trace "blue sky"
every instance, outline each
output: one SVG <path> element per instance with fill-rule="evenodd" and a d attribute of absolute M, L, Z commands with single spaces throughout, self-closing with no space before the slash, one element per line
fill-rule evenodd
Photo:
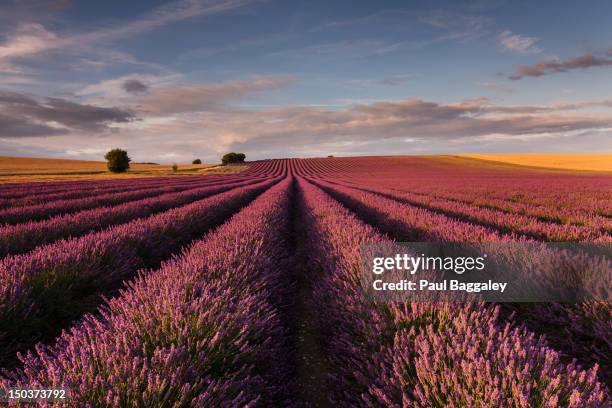
<path fill-rule="evenodd" d="M 490 0 L 458 1 L 306 1 L 200 0 L 144 1 L 8 0 L 0 3 L 0 155 L 36 156 L 99 159 L 109 147 L 125 147 L 137 161 L 185 162 L 196 156 L 211 162 L 229 150 L 244 151 L 249 158 L 336 155 L 495 152 L 593 152 L 612 151 L 612 2 L 592 0 L 587 7 L 575 1 L 542 2 Z"/>

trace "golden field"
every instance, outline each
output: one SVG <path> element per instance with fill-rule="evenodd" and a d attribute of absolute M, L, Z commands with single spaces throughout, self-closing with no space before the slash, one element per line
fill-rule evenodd
<path fill-rule="evenodd" d="M 191 164 L 178 164 L 178 172 L 173 172 L 171 164 L 149 164 L 131 163 L 129 172 L 121 174 L 115 174 L 108 172 L 106 162 L 98 161 L 91 161 L 56 159 L 12 157 L 0 156 L 0 183 L 17 182 L 25 182 L 54 181 L 88 179 L 126 178 L 181 175 L 196 175 L 240 172 L 248 166 L 225 166 L 214 164 L 195 165 Z"/>
<path fill-rule="evenodd" d="M 551 169 L 564 170 L 595 171 L 612 172 L 612 153 L 602 153 L 600 154 L 466 154 L 452 155 L 455 157 L 467 158 L 514 165 Z"/>

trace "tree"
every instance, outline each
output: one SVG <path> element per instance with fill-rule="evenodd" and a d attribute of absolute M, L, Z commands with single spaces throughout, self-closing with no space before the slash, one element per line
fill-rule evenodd
<path fill-rule="evenodd" d="M 201 159 L 196 159 L 192 161 L 192 164 L 202 164 L 202 163 Z"/>
<path fill-rule="evenodd" d="M 178 170 L 178 166 L 175 162 L 174 164 L 173 162 L 172 167 L 173 172 L 177 172 Z"/>
<path fill-rule="evenodd" d="M 125 172 L 129 169 L 130 165 L 129 164 L 131 160 L 126 151 L 118 148 L 115 148 L 106 153 L 104 157 L 107 161 L 108 170 L 114 173 L 121 173 Z"/>
<path fill-rule="evenodd" d="M 242 153 L 238 153 L 233 152 L 226 154 L 222 157 L 222 164 L 241 163 L 243 163 L 246 157 L 246 155 Z"/>

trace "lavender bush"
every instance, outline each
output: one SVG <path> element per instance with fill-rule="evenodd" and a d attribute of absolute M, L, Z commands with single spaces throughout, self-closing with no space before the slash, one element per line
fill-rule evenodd
<path fill-rule="evenodd" d="M 217 406 L 222 407 L 287 404 L 285 386 L 288 382 L 282 377 L 283 335 L 274 303 L 269 301 L 273 293 L 283 293 L 281 260 L 287 256 L 285 243 L 278 237 L 283 237 L 288 226 L 289 188 L 291 180 L 287 179 L 267 192 L 213 233 L 197 243 L 180 257 L 167 263 L 159 270 L 144 273 L 116 298 L 108 302 L 100 311 L 100 317 L 87 316 L 83 322 L 64 333 L 54 346 L 38 346 L 36 352 L 23 357 L 23 368 L 7 373 L 1 383 L 3 387 L 66 387 L 71 390 L 70 398 L 81 406 Z"/>
<path fill-rule="evenodd" d="M 397 406 L 537 406 L 556 406 L 551 396 L 556 395 L 557 406 L 570 406 L 571 400 L 577 406 L 604 407 L 610 402 L 607 390 L 596 378 L 597 366 L 585 372 L 573 363 L 568 365 L 561 362 L 559 354 L 548 347 L 545 341 L 521 327 L 499 322 L 496 307 L 471 302 L 458 309 L 444 304 L 406 304 L 400 305 L 368 304 L 360 293 L 359 278 L 361 265 L 358 250 L 361 243 L 381 242 L 386 239 L 364 225 L 316 187 L 301 180 L 300 184 L 312 230 L 312 250 L 325 256 L 318 264 L 327 266 L 329 278 L 318 286 L 318 299 L 321 305 L 321 326 L 327 328 L 323 335 L 334 370 L 332 376 L 336 385 L 335 401 L 340 405 Z"/>
<path fill-rule="evenodd" d="M 229 182 L 220 182 L 183 186 L 176 188 L 172 187 L 165 191 L 159 190 L 155 196 L 108 207 L 99 207 L 70 214 L 59 215 L 42 221 L 33 221 L 0 227 L 0 258 L 8 255 L 27 252 L 41 245 L 50 243 L 63 238 L 80 236 L 89 232 L 128 222 L 134 219 L 151 215 L 158 212 L 163 211 L 231 189 L 261 181 L 260 178 Z"/>
<path fill-rule="evenodd" d="M 8 257 L 0 261 L 0 333 L 5 333 L 0 338 L 4 359 L 10 358 L 14 351 L 21 349 L 46 334 L 55 332 L 65 324 L 81 314 L 106 291 L 118 287 L 124 279 L 131 277 L 138 268 L 153 266 L 178 251 L 192 240 L 201 236 L 210 228 L 220 224 L 230 215 L 279 180 L 273 179 L 250 186 L 245 186 L 198 201 L 191 204 L 75 239 L 63 240 L 56 243 L 40 247 L 28 254 Z"/>

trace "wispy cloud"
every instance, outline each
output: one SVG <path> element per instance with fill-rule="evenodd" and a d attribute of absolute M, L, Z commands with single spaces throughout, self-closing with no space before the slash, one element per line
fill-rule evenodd
<path fill-rule="evenodd" d="M 385 9 L 373 12 L 368 14 L 325 22 L 321 24 L 310 27 L 308 31 L 316 31 L 342 29 L 352 26 L 379 24 L 384 24 L 388 26 L 390 23 L 399 20 L 405 23 L 406 19 L 413 19 L 417 14 L 415 11 L 398 8 L 394 8 L 390 9 Z"/>
<path fill-rule="evenodd" d="M 160 27 L 187 19 L 207 15 L 216 14 L 235 9 L 255 2 L 259 0 L 179 0 L 158 7 L 147 13 L 139 18 L 125 24 L 119 24 L 104 28 L 98 29 L 88 33 L 82 33 L 74 37 L 74 41 L 90 44 L 109 41 L 115 41 L 120 39 L 133 37 Z"/>
<path fill-rule="evenodd" d="M 531 37 L 513 33 L 507 30 L 502 32 L 498 36 L 498 44 L 504 49 L 523 54 L 536 54 L 540 53 L 544 50 L 536 44 L 540 40 L 536 37 Z"/>
<path fill-rule="evenodd" d="M 390 42 L 374 39 L 359 39 L 329 42 L 290 49 L 275 51 L 269 54 L 272 56 L 300 59 L 310 59 L 314 58 L 321 59 L 356 59 L 373 57 L 387 54 L 398 50 L 405 45 L 411 43 L 411 41 L 401 42 Z"/>
<path fill-rule="evenodd" d="M 607 99 L 589 100 L 574 102 L 558 102 L 547 104 L 525 104 L 503 105 L 497 105 L 493 103 L 487 98 L 479 98 L 477 99 L 464 101 L 457 104 L 452 104 L 452 106 L 461 107 L 469 110 L 471 116 L 480 116 L 486 114 L 527 114 L 556 113 L 581 110 L 591 108 L 607 108 L 612 107 L 612 99 Z"/>
<path fill-rule="evenodd" d="M 531 65 L 523 65 L 519 67 L 515 73 L 507 76 L 510 80 L 519 80 L 528 77 L 539 77 L 555 73 L 566 72 L 596 67 L 612 66 L 612 48 L 599 53 L 588 54 L 568 59 L 562 59 L 558 58 L 544 61 Z"/>
<path fill-rule="evenodd" d="M 5 43 L 0 46 L 0 60 L 9 60 L 13 58 L 36 54 L 59 45 L 60 41 L 59 37 L 55 34 L 45 29 L 41 24 L 35 23 L 23 23 L 18 26 L 15 32 L 9 35 Z"/>
<path fill-rule="evenodd" d="M 0 45 L 0 63 L 6 63 L 17 58 L 29 57 L 49 51 L 58 51 L 65 50 L 72 54 L 79 51 L 85 54 L 92 53 L 99 55 L 99 51 L 95 48 L 101 44 L 107 45 L 124 38 L 130 38 L 169 24 L 175 23 L 186 19 L 225 12 L 234 9 L 253 3 L 258 0 L 179 0 L 158 7 L 136 19 L 124 23 L 95 28 L 86 32 L 61 34 L 50 31 L 41 24 L 29 22 L 20 24 L 13 33 L 8 34 L 6 41 Z M 117 59 L 117 51 L 111 57 Z M 126 58 L 123 52 L 122 58 Z"/>
<path fill-rule="evenodd" d="M 359 87 L 357 88 L 379 87 L 383 86 L 388 87 L 396 87 L 405 85 L 416 79 L 416 75 L 392 75 L 387 77 L 377 78 L 351 79 L 344 81 L 348 86 L 352 88 Z"/>
<path fill-rule="evenodd" d="M 488 32 L 493 24 L 493 21 L 489 18 L 481 15 L 473 14 L 468 14 L 443 10 L 437 10 L 419 14 L 418 19 L 423 23 L 447 32 L 431 41 L 436 42 L 454 40 L 464 42 L 480 38 Z"/>
<path fill-rule="evenodd" d="M 513 89 L 507 85 L 496 82 L 481 82 L 477 84 L 477 85 L 483 88 L 506 93 L 510 93 L 514 90 Z"/>

